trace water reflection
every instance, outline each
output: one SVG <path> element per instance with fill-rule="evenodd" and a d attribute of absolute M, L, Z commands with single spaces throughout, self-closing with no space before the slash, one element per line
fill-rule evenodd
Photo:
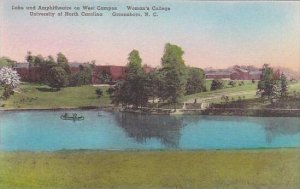
<path fill-rule="evenodd" d="M 139 143 L 146 144 L 148 139 L 154 138 L 159 139 L 166 147 L 171 148 L 178 148 L 181 135 L 181 130 L 184 125 L 183 124 L 182 118 L 162 115 L 156 116 L 158 115 L 140 115 L 128 113 L 119 113 L 114 115 L 119 127 L 123 128 L 126 133 L 128 137 L 133 138 Z"/>
<path fill-rule="evenodd" d="M 300 122 L 299 118 L 268 118 L 264 119 L 257 119 L 256 122 L 260 123 L 264 127 L 266 134 L 266 139 L 268 143 L 272 143 L 273 140 L 277 137 L 281 135 L 295 135 L 300 133 Z"/>

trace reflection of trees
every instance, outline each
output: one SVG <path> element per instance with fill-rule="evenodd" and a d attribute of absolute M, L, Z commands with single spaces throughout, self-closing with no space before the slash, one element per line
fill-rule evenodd
<path fill-rule="evenodd" d="M 173 148 L 178 148 L 179 142 L 181 135 L 180 131 L 183 126 L 181 118 L 178 118 L 166 115 L 143 115 L 128 113 L 120 113 L 116 114 L 116 118 L 118 125 L 124 129 L 129 137 L 133 138 L 139 143 L 146 143 L 147 139 L 155 138 L 159 139 L 165 146 Z"/>
<path fill-rule="evenodd" d="M 233 117 L 227 116 L 185 116 L 185 121 L 190 124 L 191 123 L 201 124 L 201 122 L 210 121 L 224 121 L 224 125 L 228 121 L 255 123 L 261 125 L 264 130 L 265 130 L 266 134 L 266 141 L 271 144 L 275 137 L 279 136 L 280 135 L 294 135 L 300 133 L 300 119 L 296 117 L 277 117 L 279 118 L 273 117 L 247 117 L 231 116 Z"/>
<path fill-rule="evenodd" d="M 274 118 L 275 117 L 269 118 L 257 118 L 255 121 L 263 126 L 266 132 L 266 139 L 268 143 L 271 143 L 274 138 L 279 135 L 292 135 L 300 133 L 300 119 L 296 117 L 289 117 L 291 118 L 286 117 Z"/>

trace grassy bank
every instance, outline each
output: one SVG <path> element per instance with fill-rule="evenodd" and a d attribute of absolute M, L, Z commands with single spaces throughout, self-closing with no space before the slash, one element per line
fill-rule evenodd
<path fill-rule="evenodd" d="M 58 91 L 54 91 L 50 88 L 44 85 L 34 84 L 30 84 L 26 83 L 21 85 L 19 91 L 9 98 L 9 100 L 3 102 L 4 104 L 4 108 L 64 108 L 62 107 L 71 108 L 78 108 L 88 106 L 106 106 L 110 104 L 110 99 L 106 91 L 107 87 L 101 87 L 103 91 L 103 95 L 101 98 L 97 98 L 95 91 L 97 87 L 89 86 L 89 85 L 78 87 L 67 87 L 62 89 Z"/>
<path fill-rule="evenodd" d="M 20 86 L 17 92 L 6 101 L 0 102 L 3 105 L 0 108 L 51 108 L 77 108 L 93 106 L 106 106 L 110 105 L 111 100 L 106 91 L 108 87 L 102 86 L 103 94 L 102 98 L 97 98 L 95 91 L 96 87 L 88 85 L 77 87 L 67 87 L 55 92 L 50 88 L 44 85 L 24 83 Z M 177 108 L 181 108 L 184 102 L 193 103 L 196 98 L 198 102 L 207 102 L 222 105 L 222 96 L 229 96 L 229 104 L 234 104 L 238 99 L 242 100 L 243 108 L 270 108 L 270 103 L 266 102 L 262 103 L 256 94 L 257 83 L 253 83 L 250 81 L 244 81 L 244 85 L 233 87 L 231 87 L 226 84 L 226 88 L 214 91 L 210 91 L 184 96 L 180 103 L 177 104 Z M 299 99 L 300 87 L 300 83 L 291 83 L 289 86 L 289 96 L 295 96 L 295 93 Z M 160 103 L 160 107 L 165 108 L 174 108 L 174 104 L 166 104 Z M 280 103 L 280 106 L 288 108 L 294 102 Z M 297 104 L 291 106 L 294 108 L 300 108 Z M 148 106 L 151 107 L 157 107 L 156 103 Z M 212 80 L 207 80 L 207 85 L 208 87 Z M 0 95 L 4 91 L 2 91 L 0 87 Z M 227 83 L 230 81 L 225 81 L 223 82 Z"/>
<path fill-rule="evenodd" d="M 242 188 L 246 189 L 259 188 L 275 188 L 295 189 L 300 187 L 300 149 L 275 149 L 273 150 L 210 151 L 181 151 L 177 152 L 171 151 L 129 152 L 111 152 L 83 151 L 47 153 L 32 153 L 20 152 L 0 153 L 0 188 L 101 188 L 207 188 Z"/>

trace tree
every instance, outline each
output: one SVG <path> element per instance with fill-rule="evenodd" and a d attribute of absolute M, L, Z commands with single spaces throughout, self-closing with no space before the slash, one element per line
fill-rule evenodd
<path fill-rule="evenodd" d="M 97 88 L 96 91 L 97 97 L 100 98 L 103 94 L 103 92 L 101 88 Z"/>
<path fill-rule="evenodd" d="M 101 71 L 103 72 L 99 75 L 99 78 L 102 84 L 103 83 L 110 83 L 112 80 L 111 74 L 108 72 L 104 70 L 105 71 Z"/>
<path fill-rule="evenodd" d="M 143 69 L 142 64 L 142 60 L 139 54 L 139 51 L 135 50 L 132 50 L 129 54 L 128 58 L 127 71 L 127 75 L 125 81 L 126 86 L 128 87 L 127 91 L 130 95 L 126 98 L 128 103 L 133 105 L 136 107 L 140 106 L 144 106 L 146 105 L 148 101 L 148 97 L 146 93 L 145 82 L 146 84 L 146 76 Z"/>
<path fill-rule="evenodd" d="M 278 98 L 279 94 L 279 89 L 277 80 L 274 71 L 268 64 L 264 64 L 262 70 L 262 79 L 258 82 L 257 89 L 258 87 L 257 95 L 258 93 L 261 97 L 261 99 L 267 98 L 271 103 L 275 102 L 273 101 Z"/>
<path fill-rule="evenodd" d="M 68 82 L 68 77 L 66 72 L 62 67 L 58 66 L 55 66 L 51 68 L 48 73 L 47 81 L 46 81 L 49 86 L 53 88 L 59 89 L 63 87 L 67 86 Z"/>
<path fill-rule="evenodd" d="M 211 88 L 210 89 L 211 91 L 221 89 L 225 86 L 224 85 L 222 81 L 217 79 L 214 79 L 211 84 Z"/>
<path fill-rule="evenodd" d="M 161 88 L 162 84 L 162 77 L 160 71 L 161 70 L 155 70 L 153 71 L 148 73 L 146 77 L 145 88 L 147 95 L 152 98 L 152 102 L 154 103 L 155 97 L 160 97 Z"/>
<path fill-rule="evenodd" d="M 65 55 L 60 52 L 57 54 L 57 64 L 63 68 L 70 77 L 70 75 L 71 73 L 69 64 L 67 63 L 69 63 L 68 60 Z"/>
<path fill-rule="evenodd" d="M 164 90 L 162 98 L 164 99 L 168 99 L 170 103 L 177 103 L 182 95 L 185 93 L 185 89 L 187 81 L 186 76 L 186 67 L 183 58 L 184 51 L 179 46 L 168 43 L 167 43 L 164 50 L 164 54 L 161 60 L 162 68 L 161 70 L 164 82 L 163 90 Z"/>
<path fill-rule="evenodd" d="M 80 65 L 79 68 L 79 72 L 71 76 L 71 78 L 70 85 L 72 86 L 76 86 L 87 85 L 92 83 L 92 72 L 91 68 L 84 66 Z"/>
<path fill-rule="evenodd" d="M 188 70 L 188 75 L 186 87 L 186 94 L 191 94 L 198 93 L 204 91 L 206 91 L 205 80 L 205 75 L 203 70 L 199 68 L 193 68 L 189 67 Z"/>
<path fill-rule="evenodd" d="M 28 51 L 26 57 L 25 58 L 29 65 L 29 69 L 32 65 L 33 66 L 34 57 L 31 52 L 32 51 Z"/>
<path fill-rule="evenodd" d="M 20 78 L 18 74 L 15 70 L 12 69 L 7 67 L 4 67 L 0 69 L 0 85 L 4 87 L 3 97 L 6 99 L 7 99 L 14 93 L 13 90 L 15 88 L 20 84 Z"/>
<path fill-rule="evenodd" d="M 16 61 L 9 59 L 11 58 L 5 57 L 0 57 L 0 68 L 5 67 L 14 67 L 16 63 Z"/>
<path fill-rule="evenodd" d="M 229 81 L 228 85 L 232 86 L 230 87 L 235 87 L 236 86 L 236 82 L 232 80 L 230 81 Z"/>
<path fill-rule="evenodd" d="M 288 84 L 286 76 L 282 73 L 280 77 L 280 87 L 281 85 L 280 90 L 280 94 L 281 98 L 283 98 L 287 97 L 288 93 Z"/>
<path fill-rule="evenodd" d="M 146 86 L 146 76 L 142 67 L 142 59 L 141 59 L 138 51 L 136 50 L 132 50 L 129 54 L 128 58 L 127 69 L 127 74 L 125 80 L 123 81 L 118 82 L 115 86 L 113 91 L 112 98 L 113 103 L 117 104 L 122 103 L 122 105 L 132 105 L 135 107 L 141 106 L 141 107 L 146 105 L 148 101 L 148 98 L 146 89 L 145 84 Z"/>

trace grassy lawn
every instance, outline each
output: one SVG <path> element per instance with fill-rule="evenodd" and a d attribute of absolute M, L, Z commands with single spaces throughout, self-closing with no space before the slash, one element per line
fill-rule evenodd
<path fill-rule="evenodd" d="M 99 99 L 96 95 L 95 91 L 96 87 L 88 85 L 79 87 L 69 87 L 63 88 L 59 91 L 53 91 L 48 87 L 44 85 L 24 83 L 20 87 L 19 92 L 16 92 L 8 101 L 1 101 L 5 108 L 77 108 L 91 106 L 105 106 L 109 105 L 111 101 L 106 91 L 108 87 L 102 86 L 103 96 Z M 258 103 L 258 96 L 256 96 L 257 82 L 253 83 L 250 81 L 244 81 L 244 85 L 233 87 L 227 85 L 228 81 L 224 81 L 226 88 L 218 90 L 205 92 L 184 96 L 181 102 L 188 102 L 193 103 L 195 98 L 199 102 L 219 103 L 222 102 L 221 97 L 224 95 L 228 96 L 230 101 L 236 101 L 239 97 L 243 100 L 248 100 L 248 102 L 255 102 L 252 106 L 258 107 L 265 104 Z M 293 96 L 296 92 L 299 97 L 300 95 L 300 83 L 291 83 L 289 86 L 289 93 Z M 175 106 L 166 104 L 161 106 L 167 108 L 172 108 Z M 212 81 L 208 79 L 206 84 L 208 89 Z M 181 103 L 179 103 L 177 108 L 183 107 Z M 0 87 L 0 95 L 3 92 Z M 241 81 L 237 81 L 238 84 Z"/>
<path fill-rule="evenodd" d="M 104 106 L 110 104 L 110 99 L 106 91 L 107 87 L 101 87 L 103 90 L 103 96 L 99 99 L 95 93 L 96 87 L 90 86 L 89 85 L 78 87 L 69 87 L 63 88 L 58 91 L 53 91 L 48 87 L 44 85 L 34 84 L 30 84 L 26 83 L 21 85 L 19 91 L 9 98 L 9 100 L 2 102 L 5 104 L 4 108 L 57 108 L 62 107 L 71 108 L 87 106 L 100 106 L 98 105 Z"/>
<path fill-rule="evenodd" d="M 256 95 L 257 87 L 257 80 L 254 84 L 250 81 L 244 81 L 244 85 L 240 86 L 232 87 L 225 85 L 227 87 L 222 89 L 213 91 L 209 91 L 195 94 L 189 95 L 184 96 L 183 101 L 188 102 L 194 102 L 194 99 L 197 99 L 198 102 L 203 102 L 218 103 L 222 102 L 221 98 L 223 95 L 228 96 L 231 101 L 233 97 L 233 99 L 236 100 L 240 97 L 242 100 L 247 99 L 258 99 L 258 96 Z M 298 93 L 300 93 L 300 84 L 299 82 L 297 83 L 290 83 L 289 86 L 289 95 L 293 95 L 295 90 Z M 209 82 L 211 82 L 212 81 L 207 81 L 207 87 L 209 90 Z M 225 81 L 223 82 L 227 83 L 230 81 Z"/>
<path fill-rule="evenodd" d="M 0 152 L 0 188 L 53 188 L 57 189 L 72 188 L 203 188 L 208 189 L 212 188 L 249 189 L 263 188 L 282 189 L 295 189 L 300 187 L 300 149 L 283 149 L 265 150 L 218 151 L 176 151 L 121 152 L 89 151 L 57 152 L 54 153 Z"/>
<path fill-rule="evenodd" d="M 241 97 L 245 97 L 245 99 L 257 98 L 256 97 L 256 95 L 257 83 L 253 83 L 250 81 L 244 81 L 244 85 L 233 87 L 228 86 L 227 83 L 230 81 L 224 81 L 225 83 L 225 88 L 219 90 L 211 91 L 204 92 L 190 95 L 186 95 L 183 99 L 185 101 L 189 102 L 193 102 L 195 98 L 200 102 L 200 101 L 205 102 L 221 102 L 221 97 L 224 95 L 229 96 L 231 100 L 232 97 L 236 99 L 240 96 Z M 210 87 L 207 83 L 207 88 L 209 89 Z"/>

